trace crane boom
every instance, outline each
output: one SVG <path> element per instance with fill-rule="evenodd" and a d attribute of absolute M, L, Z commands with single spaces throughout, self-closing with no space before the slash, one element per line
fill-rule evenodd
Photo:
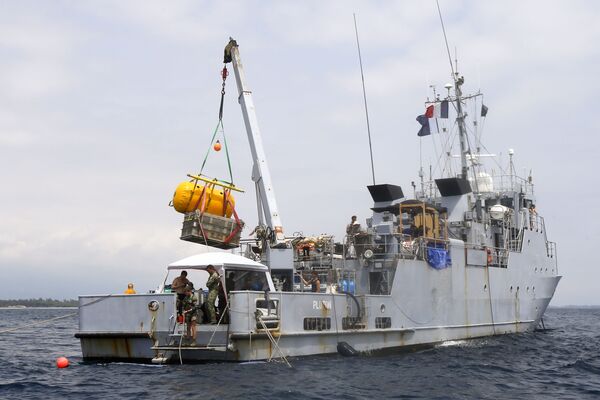
<path fill-rule="evenodd" d="M 251 92 L 246 85 L 243 67 L 239 53 L 237 42 L 231 38 L 229 42 L 225 48 L 224 63 L 232 63 L 239 94 L 238 100 L 242 110 L 245 125 L 253 160 L 253 165 L 252 180 L 256 183 L 257 199 L 259 210 L 259 220 L 262 224 L 264 214 L 266 226 L 271 229 L 274 234 L 271 239 L 271 245 L 277 245 L 284 242 L 284 236 L 283 229 L 277 206 L 275 195 L 259 128 Z"/>

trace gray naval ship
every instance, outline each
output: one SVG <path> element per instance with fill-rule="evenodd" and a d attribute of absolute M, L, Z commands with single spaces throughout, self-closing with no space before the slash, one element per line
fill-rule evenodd
<path fill-rule="evenodd" d="M 497 174 L 486 172 L 478 140 L 468 138 L 477 125 L 469 126 L 464 104 L 481 99 L 480 93 L 464 97 L 462 93 L 463 78 L 454 72 L 445 97 L 436 94 L 426 105 L 426 113 L 416 119 L 422 124 L 418 136 L 453 135 L 458 139 L 460 165 L 455 173 L 448 167 L 443 178 L 426 180 L 421 168 L 419 184 L 412 183 L 413 198 L 408 198 L 400 185 L 376 184 L 367 187 L 373 200 L 372 215 L 364 225 L 354 220 L 347 226 L 347 236 L 337 244 L 332 236 L 305 237 L 284 235 L 250 91 L 246 83 L 237 43 L 232 39 L 225 49 L 225 64 L 232 63 L 254 164 L 251 176 L 256 185 L 259 220 L 254 239 L 240 239 L 241 220 L 228 217 L 225 204 L 220 215 L 207 213 L 203 208 L 185 212 L 181 238 L 229 251 L 210 251 L 169 264 L 164 281 L 152 293 L 79 296 L 79 337 L 84 360 L 178 363 L 226 360 L 233 361 L 265 360 L 339 352 L 345 355 L 429 346 L 442 342 L 530 331 L 538 326 L 561 278 L 558 273 L 555 243 L 548 240 L 544 218 L 536 212 L 533 179 L 516 176 L 511 150 L 508 170 Z M 171 280 L 185 270 L 198 289 L 206 286 L 208 264 L 215 266 L 220 278 L 218 324 L 207 323 L 202 309 L 194 309 L 196 338 L 187 337 L 186 321 L 178 316 L 176 294 L 171 291 Z M 205 195 L 207 186 L 219 185 L 226 197 L 234 185 L 191 174 L 194 188 Z M 206 292 L 199 290 L 194 293 L 199 305 L 206 302 Z M 482 116 L 488 109 L 481 104 Z"/>

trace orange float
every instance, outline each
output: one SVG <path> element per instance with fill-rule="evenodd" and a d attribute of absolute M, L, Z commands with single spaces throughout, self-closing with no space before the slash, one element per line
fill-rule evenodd
<path fill-rule="evenodd" d="M 58 359 L 57 357 L 56 363 L 57 367 L 63 369 L 61 368 L 65 368 L 69 366 L 69 360 L 65 357 L 59 357 Z"/>

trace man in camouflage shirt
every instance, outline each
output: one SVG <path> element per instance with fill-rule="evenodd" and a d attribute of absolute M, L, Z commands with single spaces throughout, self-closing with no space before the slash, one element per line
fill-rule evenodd
<path fill-rule="evenodd" d="M 189 284 L 186 287 L 185 297 L 182 301 L 183 314 L 185 315 L 185 319 L 187 330 L 187 336 L 193 340 L 195 344 L 196 336 L 197 307 L 197 301 L 194 295 L 193 285 Z"/>
<path fill-rule="evenodd" d="M 217 298 L 219 290 L 219 276 L 216 270 L 213 265 L 208 265 L 206 270 L 210 274 L 206 284 L 209 290 L 206 307 L 208 313 L 208 317 L 211 324 L 215 324 L 217 323 L 215 306 L 215 302 Z"/>

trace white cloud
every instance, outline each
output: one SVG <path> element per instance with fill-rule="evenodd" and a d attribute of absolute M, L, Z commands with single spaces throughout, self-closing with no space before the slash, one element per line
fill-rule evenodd
<path fill-rule="evenodd" d="M 20 131 L 5 131 L 0 133 L 0 146 L 8 148 L 9 147 L 20 147 L 27 146 L 33 144 L 34 139 L 33 135 L 27 132 Z"/>
<path fill-rule="evenodd" d="M 124 26 L 128 29 L 142 29 L 142 34 L 150 34 L 151 40 L 166 40 L 179 44 L 198 46 L 205 43 L 223 39 L 224 27 L 233 26 L 249 11 L 246 2 L 218 2 L 182 0 L 168 3 L 158 0 L 140 1 L 113 1 L 97 3 L 95 7 L 89 4 L 79 5 L 83 12 L 102 18 L 106 24 L 118 24 Z"/>
<path fill-rule="evenodd" d="M 69 288 L 68 298 L 78 293 L 117 290 L 132 277 L 147 289 L 161 277 L 165 263 L 196 251 L 197 247 L 178 240 L 180 216 L 166 206 L 176 184 L 200 165 L 217 117 L 222 49 L 230 35 L 238 39 L 256 106 L 286 232 L 342 234 L 349 214 L 367 218 L 371 201 L 364 185 L 372 183 L 352 14 L 356 11 L 361 42 L 378 182 L 400 183 L 409 194 L 411 181 L 417 178 L 419 147 L 415 117 L 421 111 L 429 83 L 442 87 L 450 75 L 435 4 L 414 2 L 279 2 L 116 1 L 54 4 L 15 2 L 0 5 L 0 177 L 2 196 L 0 207 L 0 268 L 16 280 L 27 270 L 42 281 L 29 296 L 55 295 L 52 287 L 74 279 L 82 284 Z M 533 168 L 540 197 L 537 207 L 546 217 L 549 234 L 558 241 L 560 268 L 568 277 L 559 287 L 555 303 L 599 303 L 593 284 L 600 272 L 586 270 L 587 261 L 580 250 L 596 243 L 590 227 L 574 228 L 571 221 L 584 220 L 593 202 L 584 210 L 563 208 L 584 187 L 593 186 L 599 122 L 577 114 L 594 101 L 598 86 L 600 28 L 594 19 L 600 6 L 590 2 L 441 2 L 452 53 L 457 45 L 460 72 L 465 74 L 467 90 L 484 89 L 489 110 L 485 135 L 490 151 L 498 153 L 514 146 L 520 168 Z M 232 79 L 228 80 L 225 119 L 236 183 L 250 191 L 238 197 L 239 212 L 251 228 L 256 221 L 247 142 Z M 228 174 L 222 153 L 212 156 L 207 173 L 217 177 Z M 583 242 L 574 243 L 565 232 L 580 231 Z"/>
<path fill-rule="evenodd" d="M 74 84 L 74 77 L 67 68 L 67 60 L 71 51 L 76 44 L 78 39 L 70 30 L 60 25 L 57 21 L 47 20 L 26 15 L 5 15 L 0 18 L 0 48 L 8 55 L 0 65 L 0 84 L 4 89 L 4 94 L 9 96 L 18 101 L 38 99 L 47 95 L 60 93 Z"/>

